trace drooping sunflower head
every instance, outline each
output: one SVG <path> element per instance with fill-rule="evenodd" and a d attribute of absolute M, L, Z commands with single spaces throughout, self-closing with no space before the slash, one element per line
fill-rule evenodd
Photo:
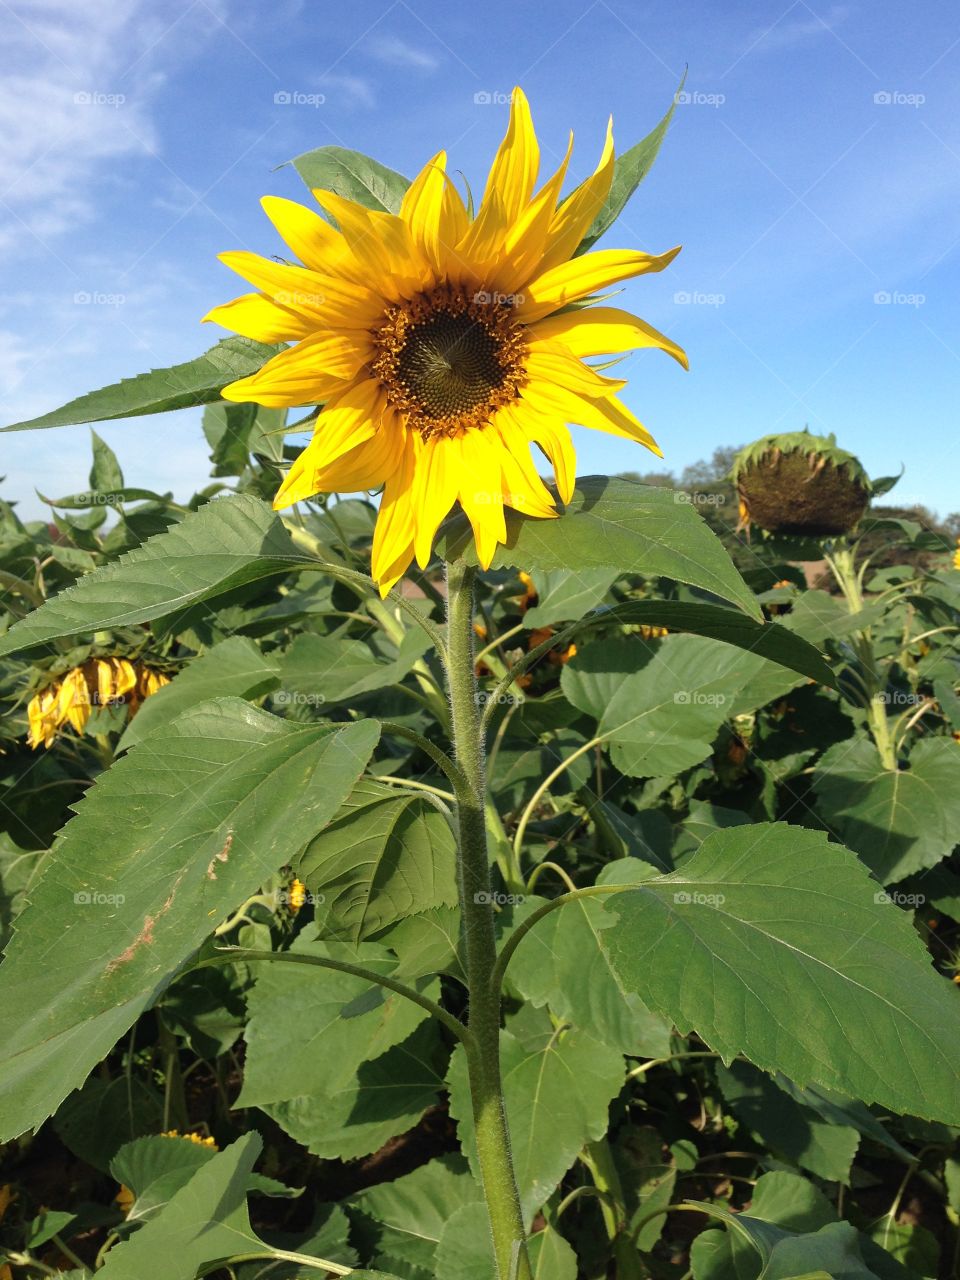
<path fill-rule="evenodd" d="M 506 534 L 504 507 L 538 518 L 557 515 L 556 500 L 539 475 L 529 448 L 537 444 L 552 465 L 561 502 L 569 502 L 575 482 L 575 454 L 568 423 L 598 429 L 659 450 L 649 433 L 617 397 L 625 382 L 602 375 L 585 360 L 647 347 L 661 348 L 687 367 L 682 349 L 642 320 L 615 307 L 586 305 L 592 296 L 623 279 L 663 269 L 679 250 L 656 256 L 631 249 L 575 253 L 609 194 L 615 162 L 610 128 L 596 171 L 560 203 L 572 144 L 557 171 L 538 190 L 539 148 L 525 95 L 517 88 L 512 96 L 509 126 L 494 161 L 474 218 L 446 172 L 446 153 L 434 155 L 408 188 L 396 213 L 370 209 L 324 189 L 313 193 L 332 222 L 291 201 L 265 196 L 263 208 L 302 265 L 281 264 L 243 251 L 220 256 L 258 290 L 214 309 L 205 317 L 252 339 L 293 344 L 251 375 L 224 388 L 224 398 L 274 407 L 321 405 L 312 440 L 289 470 L 274 503 L 279 509 L 324 492 L 383 488 L 372 554 L 372 574 L 385 594 L 415 558 L 425 568 L 439 524 L 458 501 L 473 527 L 480 563 L 486 568 Z"/>
<path fill-rule="evenodd" d="M 871 483 L 858 458 L 837 446 L 834 435 L 819 437 L 805 431 L 765 436 L 738 452 L 730 476 L 738 491 L 740 528 L 748 528 L 752 522 L 769 533 L 829 538 L 851 531 L 861 519 L 870 501 Z"/>
<path fill-rule="evenodd" d="M 170 682 L 170 676 L 138 661 L 131 661 L 125 657 L 90 657 L 81 665 L 65 671 L 36 692 L 27 706 L 28 744 L 35 749 L 42 745 L 49 749 L 63 729 L 70 725 L 77 734 L 82 734 L 93 711 L 100 708 L 123 707 L 128 715 L 134 714 L 143 700 Z"/>

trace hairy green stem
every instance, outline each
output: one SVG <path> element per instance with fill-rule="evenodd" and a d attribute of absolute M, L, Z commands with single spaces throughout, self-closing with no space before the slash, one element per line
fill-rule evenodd
<path fill-rule="evenodd" d="M 856 640 L 857 653 L 864 672 L 868 700 L 866 708 L 868 725 L 885 770 L 897 771 L 897 750 L 890 727 L 883 690 L 870 630 L 868 628 L 857 633 Z M 826 561 L 846 600 L 851 614 L 856 615 L 863 609 L 862 574 L 858 574 L 853 551 L 847 546 L 834 547 L 833 556 L 827 556 Z"/>
<path fill-rule="evenodd" d="M 458 875 L 469 1004 L 469 1040 L 466 1051 L 478 1159 L 491 1228 L 499 1280 L 532 1280 L 520 1203 L 509 1140 L 500 1069 L 500 988 L 491 981 L 498 964 L 485 813 L 487 807 L 485 770 L 475 672 L 473 618 L 473 570 L 456 561 L 447 567 L 448 605 L 447 667 L 455 757 L 464 781 L 457 789 L 457 817 L 459 832 Z"/>

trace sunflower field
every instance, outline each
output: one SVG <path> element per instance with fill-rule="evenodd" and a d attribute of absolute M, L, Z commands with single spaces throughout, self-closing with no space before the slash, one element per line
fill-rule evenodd
<path fill-rule="evenodd" d="M 617 358 L 637 349 L 687 365 L 672 339 L 610 303 L 617 281 L 667 269 L 674 256 L 596 247 L 651 167 L 671 119 L 618 155 L 608 133 L 593 174 L 563 199 L 567 159 L 538 186 L 539 148 L 524 95 L 514 91 L 507 133 L 476 203 L 439 152 L 411 182 L 368 156 L 324 146 L 295 162 L 316 207 L 268 196 L 263 207 L 285 243 L 282 258 L 230 250 L 223 257 L 253 288 L 207 316 L 231 333 L 194 360 L 124 380 L 8 430 L 65 428 L 198 406 L 212 470 L 192 496 L 127 487 L 118 457 L 93 430 L 90 476 L 49 502 L 49 520 L 23 521 L 9 493 L 0 519 L 0 1278 L 286 1280 L 353 1275 L 358 1280 L 901 1280 L 960 1275 L 960 650 L 960 528 L 890 504 L 898 476 L 871 477 L 840 441 L 798 429 L 720 452 L 699 477 L 578 475 L 569 423 L 660 449 L 618 396 Z"/>

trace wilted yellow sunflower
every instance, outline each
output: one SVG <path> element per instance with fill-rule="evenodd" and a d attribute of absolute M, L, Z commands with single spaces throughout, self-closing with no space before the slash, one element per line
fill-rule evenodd
<path fill-rule="evenodd" d="M 122 657 L 90 658 L 86 663 L 70 670 L 38 692 L 28 703 L 28 744 L 35 749 L 42 745 L 49 749 L 63 727 L 69 725 L 81 735 L 95 707 L 125 706 L 130 715 L 134 714 L 142 701 L 169 682 L 169 676 Z"/>
<path fill-rule="evenodd" d="M 610 127 L 597 170 L 559 204 L 573 139 L 558 170 L 535 194 L 540 151 L 525 97 L 518 88 L 512 96 L 509 126 L 493 163 L 481 204 L 472 220 L 447 171 L 444 151 L 431 158 L 406 192 L 398 215 L 373 211 L 323 189 L 313 194 L 340 229 L 294 201 L 265 196 L 263 208 L 303 266 L 283 265 L 249 252 L 228 252 L 220 259 L 258 289 L 215 309 L 205 317 L 254 340 L 294 343 L 255 373 L 224 388 L 225 399 L 277 407 L 323 404 L 311 441 L 287 474 L 274 503 L 279 509 L 322 492 L 384 488 L 372 553 L 372 573 L 384 595 L 415 558 L 425 568 L 438 526 L 458 500 L 470 521 L 484 568 L 505 536 L 504 505 L 538 518 L 556 516 L 555 500 L 537 473 L 529 448 L 536 442 L 551 461 L 561 501 L 570 501 L 576 474 L 569 422 L 637 441 L 659 454 L 653 438 L 616 395 L 626 382 L 601 375 L 583 359 L 653 346 L 687 365 L 682 349 L 642 320 L 618 308 L 582 304 L 617 281 L 665 268 L 679 249 L 657 256 L 632 250 L 607 249 L 573 256 L 610 190 L 615 159 Z"/>

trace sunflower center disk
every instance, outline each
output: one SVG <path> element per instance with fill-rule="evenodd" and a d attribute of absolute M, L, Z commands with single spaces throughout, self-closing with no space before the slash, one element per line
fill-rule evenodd
<path fill-rule="evenodd" d="M 391 404 L 399 411 L 408 414 L 408 424 L 426 440 L 437 435 L 454 436 L 471 427 L 484 427 L 495 410 L 516 399 L 525 380 L 524 360 L 526 349 L 522 327 L 513 320 L 510 308 L 502 304 L 468 300 L 464 295 L 448 290 L 440 290 L 391 307 L 376 338 L 377 353 L 373 366 Z"/>

